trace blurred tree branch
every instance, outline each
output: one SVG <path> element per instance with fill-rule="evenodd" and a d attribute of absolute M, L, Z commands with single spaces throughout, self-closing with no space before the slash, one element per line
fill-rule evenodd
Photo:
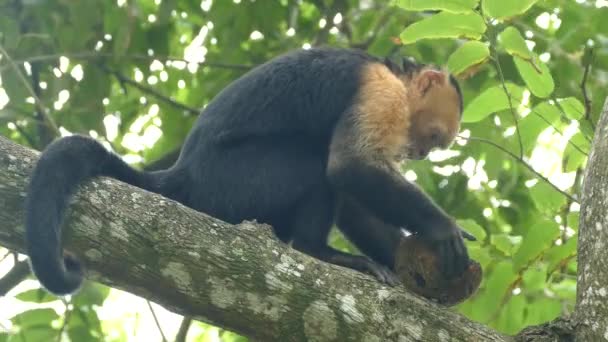
<path fill-rule="evenodd" d="M 3 276 L 0 280 L 0 297 L 4 296 L 11 290 L 18 285 L 30 275 L 30 270 L 28 261 L 18 261 L 11 269 L 10 271 Z"/>

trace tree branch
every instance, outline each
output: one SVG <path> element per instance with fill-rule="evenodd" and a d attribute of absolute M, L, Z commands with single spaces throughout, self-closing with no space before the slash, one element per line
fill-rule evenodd
<path fill-rule="evenodd" d="M 117 56 L 112 53 L 106 53 L 95 51 L 84 51 L 80 52 L 70 52 L 54 54 L 34 56 L 18 60 L 13 61 L 18 64 L 29 62 L 28 63 L 57 60 L 61 57 L 80 60 L 101 62 L 105 59 L 110 58 L 114 58 Z M 225 69 L 229 69 L 246 71 L 256 66 L 255 65 L 241 64 L 235 64 L 216 62 L 205 61 L 200 63 L 186 60 L 182 58 L 171 56 L 149 55 L 128 54 L 120 57 L 122 59 L 141 60 L 150 61 L 157 60 L 166 62 L 167 61 L 172 61 L 188 63 L 194 63 L 205 66 Z M 4 70 L 0 67 L 0 72 Z"/>
<path fill-rule="evenodd" d="M 193 322 L 192 317 L 188 316 L 183 317 L 183 318 L 178 331 L 174 340 L 174 342 L 186 342 L 188 332 L 192 323 Z"/>
<path fill-rule="evenodd" d="M 66 218 L 65 247 L 80 256 L 87 269 L 89 278 L 159 303 L 173 312 L 231 330 L 258 340 L 302 341 L 306 340 L 327 341 L 341 340 L 377 341 L 418 340 L 427 341 L 508 341 L 512 340 L 445 308 L 407 292 L 403 287 L 390 288 L 382 285 L 370 276 L 320 261 L 298 252 L 276 239 L 268 226 L 247 222 L 232 226 L 167 199 L 104 177 L 83 185 L 77 193 Z M 25 185 L 37 156 L 31 151 L 0 137 L 0 244 L 17 251 L 24 251 L 23 205 Z"/>
<path fill-rule="evenodd" d="M 474 137 L 469 137 L 457 136 L 457 138 L 465 140 L 482 142 L 492 146 L 507 154 L 519 162 L 531 171 L 536 177 L 545 182 L 568 199 L 569 200 L 575 203 L 579 203 L 579 201 L 572 195 L 559 188 L 558 186 L 554 184 L 546 177 L 537 171 L 528 163 L 521 157 L 512 152 L 500 145 L 490 140 L 482 138 Z"/>
<path fill-rule="evenodd" d="M 30 275 L 30 270 L 29 265 L 27 261 L 19 261 L 13 266 L 9 272 L 0 279 L 0 297 L 4 296 L 11 290 L 18 285 Z"/>
<path fill-rule="evenodd" d="M 200 110 L 195 108 L 190 107 L 178 102 L 167 96 L 162 94 L 154 89 L 145 86 L 136 81 L 131 79 L 117 71 L 113 70 L 108 67 L 104 65 L 98 65 L 103 71 L 116 77 L 119 82 L 130 85 L 138 89 L 143 92 L 152 96 L 175 107 L 183 110 L 193 115 L 197 115 L 200 114 Z"/>
<path fill-rule="evenodd" d="M 23 74 L 16 63 L 4 48 L 1 44 L 0 47 L 0 54 L 4 56 L 7 60 L 9 65 L 13 70 L 22 83 L 25 88 L 34 100 L 37 111 L 44 119 L 44 122 L 47 126 L 54 134 L 56 136 L 60 136 L 59 130 L 57 126 L 51 117 L 47 108 L 31 86 L 29 81 L 27 79 Z"/>
<path fill-rule="evenodd" d="M 577 320 L 589 328 L 581 331 L 581 341 L 594 341 L 605 340 L 608 335 L 608 308 L 606 304 L 608 271 L 608 153 L 608 99 L 607 97 L 601 115 L 597 123 L 597 127 L 583 179 L 581 209 L 579 227 L 579 236 L 577 252 L 578 260 L 577 295 L 577 304 L 575 309 Z"/>
<path fill-rule="evenodd" d="M 587 86 L 588 75 L 592 65 L 594 57 L 594 51 L 592 47 L 587 49 L 588 53 L 588 58 L 583 58 L 584 68 L 584 73 L 580 85 L 584 101 L 584 106 L 585 110 L 584 117 L 590 124 L 593 130 L 595 130 L 595 126 L 591 117 L 591 113 L 592 103 L 588 95 Z"/>

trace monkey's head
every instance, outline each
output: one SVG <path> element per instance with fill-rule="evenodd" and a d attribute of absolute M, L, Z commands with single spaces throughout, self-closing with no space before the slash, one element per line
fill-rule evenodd
<path fill-rule="evenodd" d="M 410 75 L 407 81 L 411 118 L 408 136 L 408 159 L 420 160 L 426 158 L 433 149 L 439 148 L 444 149 L 449 147 L 455 138 L 459 130 L 463 106 L 463 101 L 460 88 L 454 77 L 444 71 L 428 68 L 424 68 Z"/>

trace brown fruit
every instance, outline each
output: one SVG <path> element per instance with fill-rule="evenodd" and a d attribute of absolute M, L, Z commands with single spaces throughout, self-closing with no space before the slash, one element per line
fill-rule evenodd
<path fill-rule="evenodd" d="M 395 271 L 405 286 L 411 291 L 426 298 L 447 306 L 451 306 L 460 303 L 473 295 L 479 286 L 482 278 L 482 269 L 480 264 L 474 260 L 470 260 L 469 266 L 463 274 L 454 278 L 446 278 L 439 269 L 439 258 L 436 252 L 422 240 L 413 235 L 402 237 L 395 258 Z"/>

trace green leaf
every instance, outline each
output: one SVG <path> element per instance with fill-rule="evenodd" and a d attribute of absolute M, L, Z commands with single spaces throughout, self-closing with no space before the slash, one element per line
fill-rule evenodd
<path fill-rule="evenodd" d="M 562 107 L 565 113 L 566 117 L 573 120 L 579 120 L 584 116 L 585 110 L 584 106 L 577 98 L 573 97 L 566 98 L 557 100 L 559 105 Z"/>
<path fill-rule="evenodd" d="M 525 321 L 522 326 L 528 326 L 541 324 L 552 320 L 558 317 L 561 313 L 562 307 L 562 303 L 560 299 L 543 298 L 544 297 L 537 300 L 531 305 L 527 306 L 527 312 Z"/>
<path fill-rule="evenodd" d="M 577 235 L 574 235 L 567 240 L 565 244 L 559 245 L 554 245 L 544 254 L 543 259 L 548 262 L 547 272 L 552 272 L 563 262 L 576 255 L 577 251 Z"/>
<path fill-rule="evenodd" d="M 24 78 L 27 80 L 27 76 L 25 76 L 25 71 L 20 67 L 16 67 L 12 65 L 7 65 L 5 71 L 4 69 L 1 76 L 2 78 L 2 86 L 4 89 L 11 102 L 16 103 L 20 103 L 24 102 L 26 98 L 30 96 L 30 93 L 25 85 Z"/>
<path fill-rule="evenodd" d="M 482 269 L 485 269 L 494 259 L 490 254 L 489 249 L 485 247 L 482 247 L 478 245 L 474 245 L 467 242 L 467 248 L 470 258 L 476 261 L 481 265 Z"/>
<path fill-rule="evenodd" d="M 78 294 L 74 297 L 72 302 L 76 306 L 85 306 L 96 305 L 101 306 L 109 294 L 110 289 L 108 287 L 90 282 L 86 282 L 83 287 L 79 290 Z"/>
<path fill-rule="evenodd" d="M 530 194 L 535 203 L 537 208 L 542 212 L 553 213 L 561 208 L 566 202 L 566 198 L 549 184 L 543 181 L 540 181 L 530 189 Z"/>
<path fill-rule="evenodd" d="M 18 47 L 19 40 L 22 38 L 17 18 L 13 17 L 9 15 L 2 15 L 0 18 L 0 41 L 2 41 L 4 46 L 3 46 L 5 50 L 10 51 Z M 7 10 L 3 9 L 5 11 Z"/>
<path fill-rule="evenodd" d="M 235 333 L 228 331 L 223 331 L 221 335 L 221 338 L 222 342 L 246 342 L 249 340 L 248 339 Z"/>
<path fill-rule="evenodd" d="M 556 284 L 551 284 L 550 289 L 554 292 L 557 297 L 570 301 L 571 299 L 576 297 L 576 279 L 567 279 L 567 278 L 562 281 Z"/>
<path fill-rule="evenodd" d="M 70 101 L 68 101 L 69 107 L 65 107 L 58 115 L 58 121 L 67 129 L 73 132 L 87 132 L 90 130 L 94 130 L 105 136 L 105 127 L 103 123 L 103 119 L 105 115 L 104 107 L 102 103 L 102 99 L 108 96 L 110 91 L 111 81 L 110 76 L 91 63 L 84 66 L 83 79 L 70 89 Z"/>
<path fill-rule="evenodd" d="M 482 5 L 483 13 L 488 16 L 498 19 L 505 19 L 525 13 L 529 8 L 533 5 L 539 0 L 507 0 L 509 1 L 501 0 L 483 0 Z"/>
<path fill-rule="evenodd" d="M 499 318 L 498 317 L 497 327 L 501 332 L 512 335 L 516 334 L 520 330 L 524 320 L 525 315 L 525 311 L 528 305 L 525 296 L 520 294 L 521 295 L 511 296 L 504 306 L 501 310 Z"/>
<path fill-rule="evenodd" d="M 517 279 L 517 275 L 514 271 L 510 261 L 501 261 L 496 265 L 491 273 L 488 277 L 485 286 L 487 291 L 485 294 L 495 305 L 499 304 L 507 293 L 507 291 L 512 283 Z"/>
<path fill-rule="evenodd" d="M 579 225 L 580 216 L 580 212 L 570 212 L 567 216 L 567 225 L 575 231 L 578 231 Z"/>
<path fill-rule="evenodd" d="M 505 234 L 492 234 L 490 238 L 490 242 L 494 247 L 508 256 L 512 255 L 514 250 L 520 244 L 522 240 L 520 236 L 512 236 Z"/>
<path fill-rule="evenodd" d="M 510 109 L 509 100 L 501 84 L 487 89 L 469 103 L 464 111 L 462 121 L 466 123 L 477 122 L 485 118 L 491 114 L 501 110 Z M 523 95 L 523 88 L 507 82 L 506 87 L 510 94 L 515 108 L 518 105 Z"/>
<path fill-rule="evenodd" d="M 403 44 L 410 44 L 422 39 L 455 38 L 460 38 L 479 39 L 486 30 L 486 25 L 482 17 L 477 14 L 458 14 L 442 12 L 430 17 L 414 23 L 409 26 L 401 33 L 400 37 Z"/>
<path fill-rule="evenodd" d="M 98 332 L 102 330 L 100 321 L 95 310 L 90 309 L 85 311 L 78 308 L 75 308 L 71 314 L 71 318 L 68 325 L 67 330 L 68 335 L 71 341 L 96 341 L 103 340 L 96 336 Z"/>
<path fill-rule="evenodd" d="M 406 10 L 415 11 L 441 10 L 456 13 L 471 13 L 474 7 L 478 4 L 479 0 L 396 0 L 392 3 Z"/>
<path fill-rule="evenodd" d="M 25 291 L 20 293 L 15 296 L 18 299 L 22 301 L 40 303 L 45 303 L 55 301 L 59 299 L 55 296 L 50 294 L 46 291 L 40 288 L 38 289 L 33 289 Z"/>
<path fill-rule="evenodd" d="M 171 13 L 177 6 L 177 0 L 164 0 L 160 5 L 158 10 L 159 14 L 158 17 L 157 24 L 162 25 L 160 26 L 167 24 L 171 19 Z"/>
<path fill-rule="evenodd" d="M 547 65 L 539 61 L 537 57 L 534 54 L 532 60 L 528 61 L 516 56 L 513 57 L 516 66 L 522 78 L 532 93 L 533 94 L 541 98 L 546 98 L 554 91 L 554 82 L 549 69 Z"/>
<path fill-rule="evenodd" d="M 89 341 L 91 342 L 96 341 L 101 341 L 103 340 L 95 336 L 91 330 L 87 326 L 77 325 L 79 326 L 70 327 L 66 330 L 71 341 Z"/>
<path fill-rule="evenodd" d="M 498 39 L 501 45 L 510 55 L 520 57 L 526 60 L 530 60 L 532 58 L 532 54 L 528 48 L 524 39 L 518 29 L 512 26 L 509 26 L 498 35 Z"/>
<path fill-rule="evenodd" d="M 526 153 L 530 153 L 532 151 L 536 144 L 537 139 L 541 132 L 551 125 L 555 125 L 559 122 L 561 115 L 559 109 L 553 104 L 546 102 L 542 102 L 531 110 L 531 112 L 519 122 L 519 130 Z"/>
<path fill-rule="evenodd" d="M 571 172 L 575 171 L 584 164 L 587 159 L 587 154 L 589 153 L 590 145 L 588 141 L 581 132 L 577 132 L 570 138 L 569 142 L 564 150 L 563 156 L 564 170 L 566 172 Z"/>
<path fill-rule="evenodd" d="M 513 257 L 513 269 L 517 272 L 527 265 L 528 263 L 537 258 L 540 254 L 551 246 L 553 242 L 559 235 L 560 231 L 557 223 L 549 220 L 543 220 L 528 229 L 528 232 L 524 238 L 522 243 Z"/>
<path fill-rule="evenodd" d="M 49 308 L 45 308 L 41 309 L 35 309 L 22 312 L 12 317 L 11 321 L 22 328 L 26 328 L 28 327 L 46 325 L 50 326 L 52 322 L 60 317 L 53 309 Z"/>
<path fill-rule="evenodd" d="M 465 230 L 473 235 L 477 238 L 477 241 L 484 241 L 487 235 L 485 229 L 478 224 L 477 223 L 477 222 L 471 219 L 466 219 L 464 220 L 457 220 L 457 224 L 459 225 Z"/>
<path fill-rule="evenodd" d="M 21 342 L 26 341 L 56 341 L 58 334 L 58 330 L 53 328 L 49 326 L 44 325 L 42 326 L 30 326 L 25 329 L 21 330 L 19 334 L 13 336 L 15 337 L 10 339 L 10 341 L 17 341 Z"/>
<path fill-rule="evenodd" d="M 546 281 L 547 267 L 545 264 L 544 266 L 532 267 L 524 272 L 522 279 L 522 283 L 526 291 L 543 291 L 546 287 Z"/>
<path fill-rule="evenodd" d="M 481 64 L 482 64 L 488 60 L 490 53 L 487 45 L 478 41 L 468 41 L 451 54 L 448 60 L 448 68 L 453 74 L 458 75 L 463 74 L 468 70 Z"/>

